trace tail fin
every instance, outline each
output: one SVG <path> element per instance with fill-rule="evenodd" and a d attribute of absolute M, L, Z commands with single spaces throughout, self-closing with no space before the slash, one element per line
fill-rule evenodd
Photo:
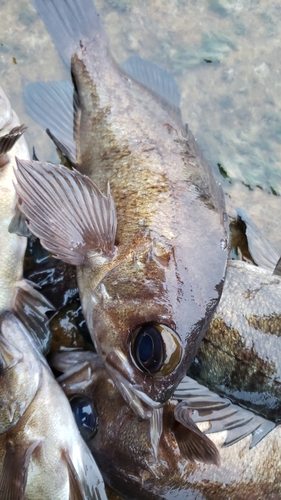
<path fill-rule="evenodd" d="M 105 35 L 103 27 L 98 14 L 94 5 L 93 0 L 35 0 L 35 6 L 37 10 L 52 38 L 57 49 L 66 65 L 70 67 L 71 56 L 74 54 L 81 40 L 90 39 L 98 33 Z"/>

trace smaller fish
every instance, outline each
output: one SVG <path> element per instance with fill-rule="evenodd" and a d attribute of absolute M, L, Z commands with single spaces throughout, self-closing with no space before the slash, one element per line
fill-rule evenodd
<path fill-rule="evenodd" d="M 40 342 L 40 346 L 47 352 L 49 347 L 50 333 L 45 312 L 53 308 L 51 304 L 33 287 L 31 283 L 23 278 L 23 262 L 27 241 L 26 237 L 28 233 L 26 226 L 18 216 L 15 210 L 16 204 L 16 193 L 14 187 L 16 163 L 15 156 L 28 160 L 30 158 L 26 142 L 23 135 L 27 127 L 20 125 L 19 120 L 2 88 L 0 86 L 0 312 L 11 309 L 25 325 L 35 340 Z M 9 229 L 13 230 L 15 225 L 20 227 L 22 236 L 10 233 Z"/>
<path fill-rule="evenodd" d="M 0 390 L 1 394 L 0 417 L 0 496 L 1 500 L 17 499 L 22 500 L 101 500 L 106 498 L 102 477 L 87 447 L 78 432 L 68 401 L 53 376 L 44 358 L 37 349 L 34 342 L 25 328 L 11 312 L 4 312 L 0 317 Z"/>
<path fill-rule="evenodd" d="M 281 497 L 281 475 L 279 466 L 281 455 L 281 430 L 272 423 L 250 412 L 231 404 L 229 400 L 221 398 L 187 376 L 183 379 L 172 399 L 167 402 L 163 411 L 163 431 L 159 442 L 158 457 L 156 461 L 151 440 L 149 421 L 140 421 L 130 408 L 126 404 L 107 373 L 100 359 L 95 353 L 76 350 L 59 352 L 51 357 L 51 365 L 62 373 L 58 380 L 69 399 L 78 426 L 102 472 L 105 482 L 125 499 L 152 500 L 164 499 L 191 500 L 233 500 L 265 498 L 269 500 L 275 500 Z M 218 455 L 210 455 L 214 460 L 202 460 L 206 451 L 206 441 L 197 439 L 203 435 L 202 430 L 209 432 L 209 441 L 219 450 L 221 466 L 217 467 L 219 463 L 217 459 Z M 198 422 L 197 434 L 188 423 L 193 420 Z"/>

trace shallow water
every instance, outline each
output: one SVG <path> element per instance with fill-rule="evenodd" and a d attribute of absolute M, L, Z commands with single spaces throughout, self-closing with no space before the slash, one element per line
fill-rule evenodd
<path fill-rule="evenodd" d="M 273 193 L 281 194 L 281 84 L 280 80 L 281 64 L 281 4 L 273 0 L 154 0 L 147 2 L 140 0 L 97 0 L 97 5 L 109 36 L 117 61 L 122 62 L 132 55 L 137 54 L 162 66 L 174 75 L 181 89 L 183 115 L 204 151 L 225 191 L 228 211 L 233 216 L 236 205 L 245 208 L 255 221 L 281 252 L 279 207 L 281 199 Z M 35 145 L 39 159 L 56 160 L 56 154 L 49 140 L 41 129 L 25 114 L 22 96 L 23 87 L 30 81 L 60 79 L 66 78 L 66 73 L 48 34 L 33 8 L 32 0 L 0 0 L 1 17 L 0 32 L 0 64 L 1 84 L 9 96 L 22 121 L 30 126 L 26 136 L 30 146 Z"/>

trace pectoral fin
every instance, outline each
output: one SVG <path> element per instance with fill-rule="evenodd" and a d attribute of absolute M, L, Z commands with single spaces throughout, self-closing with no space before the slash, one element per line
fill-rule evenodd
<path fill-rule="evenodd" d="M 7 443 L 7 447 L 2 469 L 0 476 L 0 496 L 1 500 L 23 500 L 25 492 L 28 472 L 28 467 L 31 456 L 36 447 L 41 445 L 41 440 L 36 440 L 28 446 L 20 445 L 15 446 L 10 442 Z"/>
<path fill-rule="evenodd" d="M 62 166 L 55 166 L 51 164 L 17 159 L 18 169 L 15 173 L 17 180 L 16 190 L 20 199 L 19 208 L 29 221 L 28 226 L 33 234 L 39 238 L 42 246 L 51 252 L 56 257 L 70 264 L 77 265 L 83 265 L 88 257 L 96 253 L 102 254 L 106 257 L 112 257 L 114 250 L 114 244 L 117 224 L 115 206 L 109 190 L 107 196 L 103 195 L 96 185 L 87 177 L 76 171 L 72 171 Z"/>
<path fill-rule="evenodd" d="M 185 458 L 191 461 L 197 460 L 204 463 L 211 464 L 220 465 L 220 458 L 218 450 L 213 442 L 203 434 L 192 420 L 190 411 L 185 404 L 179 403 L 174 410 L 174 415 L 177 422 L 174 429 L 174 433 L 181 452 Z"/>
<path fill-rule="evenodd" d="M 231 403 L 227 398 L 223 398 L 210 391 L 205 387 L 188 377 L 184 378 L 175 391 L 174 397 L 183 401 L 179 404 L 182 412 L 185 407 L 186 412 L 189 411 L 193 421 L 198 423 L 201 422 L 210 422 L 210 427 L 206 432 L 207 434 L 216 432 L 227 431 L 227 437 L 224 443 L 223 447 L 229 446 L 239 441 L 252 433 L 252 440 L 250 448 L 252 448 L 275 427 L 274 423 L 263 418 L 251 412 Z"/>

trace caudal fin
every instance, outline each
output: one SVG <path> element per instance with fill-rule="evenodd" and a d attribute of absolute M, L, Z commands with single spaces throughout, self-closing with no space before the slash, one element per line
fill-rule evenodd
<path fill-rule="evenodd" d="M 74 54 L 81 40 L 90 39 L 97 33 L 104 33 L 103 27 L 98 14 L 94 5 L 93 0 L 39 0 L 35 0 L 35 6 L 39 15 L 42 19 L 53 40 L 56 47 L 66 65 L 70 67 L 71 56 Z"/>

